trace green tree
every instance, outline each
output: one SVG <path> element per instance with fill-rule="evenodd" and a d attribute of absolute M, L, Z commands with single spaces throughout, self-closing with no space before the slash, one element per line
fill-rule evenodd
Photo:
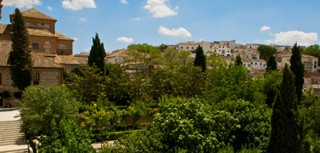
<path fill-rule="evenodd" d="M 304 54 L 314 56 L 320 58 L 320 46 L 317 44 L 313 45 L 311 45 L 304 50 L 303 50 L 302 54 Z"/>
<path fill-rule="evenodd" d="M 76 123 L 75 121 L 62 119 L 61 121 L 57 123 L 53 120 L 52 120 L 51 124 L 51 128 L 50 135 L 41 135 L 40 141 L 41 145 L 39 147 L 39 152 L 44 153 L 71 153 L 69 152 L 78 153 L 95 153 L 95 149 L 91 146 L 91 142 L 90 138 L 89 133 L 84 130 L 80 129 L 80 128 Z"/>
<path fill-rule="evenodd" d="M 88 59 L 88 63 L 90 67 L 91 66 L 96 65 L 96 66 L 100 71 L 100 72 L 104 73 L 105 71 L 105 61 L 106 53 L 104 48 L 104 44 L 100 42 L 100 39 L 97 33 L 96 32 L 96 36 L 93 39 L 93 45 L 92 45 Z"/>
<path fill-rule="evenodd" d="M 105 92 L 101 92 L 101 91 L 105 91 L 106 87 L 104 84 L 105 82 L 105 76 L 98 73 L 96 73 L 100 71 L 95 66 L 91 67 L 87 66 L 80 67 L 75 69 L 75 70 L 68 74 L 68 81 L 66 81 L 66 84 L 68 88 L 72 91 L 78 100 L 79 101 L 84 104 L 89 104 L 92 102 L 96 102 L 100 99 L 104 99 L 106 96 Z"/>
<path fill-rule="evenodd" d="M 199 67 L 197 66 L 201 67 L 203 73 L 206 69 L 206 55 L 205 57 L 204 52 L 201 46 L 199 45 L 195 51 L 196 55 L 195 54 L 194 66 Z"/>
<path fill-rule="evenodd" d="M 235 65 L 238 66 L 243 66 L 243 63 L 241 59 L 240 55 L 236 56 L 236 58 Z"/>
<path fill-rule="evenodd" d="M 302 145 L 301 127 L 298 121 L 298 110 L 297 112 L 298 103 L 295 91 L 294 76 L 286 64 L 283 74 L 282 81 L 280 87 L 280 91 L 277 95 L 274 103 L 273 110 L 271 118 L 271 124 L 272 128 L 268 147 L 267 152 L 274 153 L 288 153 L 286 152 L 295 153 L 299 153 Z"/>
<path fill-rule="evenodd" d="M 16 9 L 14 15 L 12 25 L 12 33 L 11 37 L 12 41 L 12 50 L 9 55 L 9 58 L 8 63 L 11 65 L 10 70 L 11 74 L 11 78 L 13 82 L 13 85 L 17 87 L 18 89 L 23 90 L 30 85 L 31 85 L 32 77 L 32 62 L 29 47 L 28 36 L 28 32 L 25 26 L 25 22 L 24 21 L 21 13 L 19 9 Z"/>
<path fill-rule="evenodd" d="M 298 104 L 301 101 L 303 92 L 302 93 L 304 81 L 304 65 L 301 60 L 301 53 L 302 49 L 299 45 L 298 47 L 296 42 L 292 49 L 292 55 L 290 59 L 290 68 L 294 75 L 295 79 L 295 87 L 296 93 L 298 100 Z"/>
<path fill-rule="evenodd" d="M 71 92 L 64 86 L 31 86 L 25 89 L 24 95 L 22 100 L 21 113 L 22 125 L 20 130 L 24 132 L 27 139 L 34 151 L 35 151 L 35 145 L 32 140 L 36 139 L 42 135 L 51 136 L 52 122 L 59 123 L 62 119 L 71 120 L 75 120 L 78 115 L 78 110 L 79 104 L 72 96 Z"/>
<path fill-rule="evenodd" d="M 273 103 L 275 99 L 276 95 L 279 90 L 280 82 L 281 84 L 282 73 L 279 71 L 271 71 L 267 73 L 266 72 L 264 79 L 263 84 L 263 92 L 266 96 L 266 103 L 271 109 L 273 104 Z"/>
<path fill-rule="evenodd" d="M 267 62 L 267 66 L 266 71 L 278 70 L 277 69 L 277 63 L 274 55 L 270 55 Z"/>
<path fill-rule="evenodd" d="M 217 110 L 229 112 L 235 119 L 239 121 L 236 129 L 231 130 L 231 134 L 233 134 L 229 137 L 234 139 L 230 142 L 234 150 L 239 151 L 245 147 L 253 148 L 257 148 L 263 150 L 267 148 L 269 138 L 270 130 L 271 130 L 270 121 L 271 109 L 264 104 L 260 105 L 255 105 L 250 102 L 242 100 L 226 100 L 219 103 L 219 105 L 214 105 L 213 111 L 217 111 Z"/>
<path fill-rule="evenodd" d="M 260 58 L 265 60 L 269 60 L 268 59 L 270 56 L 275 54 L 277 50 L 274 48 L 270 46 L 266 45 L 259 45 L 258 50 L 260 54 Z"/>

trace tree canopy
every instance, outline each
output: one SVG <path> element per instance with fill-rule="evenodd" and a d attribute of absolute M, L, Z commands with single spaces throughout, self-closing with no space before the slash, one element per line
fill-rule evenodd
<path fill-rule="evenodd" d="M 260 58 L 265 60 L 269 60 L 268 59 L 270 56 L 275 54 L 277 50 L 274 48 L 270 46 L 266 45 L 259 45 L 258 50 L 260 54 Z"/>
<path fill-rule="evenodd" d="M 266 71 L 270 71 L 277 70 L 277 63 L 274 55 L 270 55 L 267 61 L 267 66 Z"/>

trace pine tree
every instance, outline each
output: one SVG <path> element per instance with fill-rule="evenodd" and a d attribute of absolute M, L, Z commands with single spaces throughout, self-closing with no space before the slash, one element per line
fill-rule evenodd
<path fill-rule="evenodd" d="M 236 56 L 236 58 L 235 65 L 238 66 L 242 66 L 243 64 L 242 60 L 241 59 L 240 55 Z"/>
<path fill-rule="evenodd" d="M 277 95 L 274 103 L 272 116 L 271 121 L 272 130 L 271 132 L 269 144 L 267 150 L 268 153 L 296 153 L 300 152 L 301 144 L 301 127 L 298 122 L 298 115 L 297 110 L 298 104 L 296 95 L 295 91 L 294 76 L 286 64 L 283 74 L 282 81 L 280 87 L 280 91 Z"/>
<path fill-rule="evenodd" d="M 204 52 L 201 46 L 199 45 L 196 50 L 196 53 L 194 62 L 194 66 L 198 66 L 202 68 L 202 71 L 203 73 L 206 69 L 206 58 L 204 54 Z"/>
<path fill-rule="evenodd" d="M 267 63 L 267 67 L 266 70 L 267 71 L 277 70 L 277 63 L 274 55 L 270 55 L 272 56 L 269 56 Z"/>
<path fill-rule="evenodd" d="M 19 9 L 16 9 L 12 23 L 12 33 L 11 37 L 12 41 L 12 50 L 9 55 L 9 59 L 8 63 L 11 65 L 10 69 L 12 81 L 13 81 L 13 85 L 17 87 L 18 89 L 23 90 L 28 86 L 31 85 L 32 77 L 32 62 L 29 47 L 28 36 L 28 32 L 25 26 L 25 24 L 21 13 Z"/>
<path fill-rule="evenodd" d="M 89 66 L 93 66 L 93 65 L 97 66 L 97 67 L 100 71 L 104 73 L 105 71 L 105 61 L 106 53 L 104 48 L 104 44 L 100 42 L 100 40 L 98 35 L 96 32 L 96 36 L 93 39 L 93 45 L 92 45 L 88 59 L 88 62 Z"/>
<path fill-rule="evenodd" d="M 304 66 L 301 60 L 301 47 L 296 45 L 298 44 L 296 42 L 292 49 L 292 55 L 290 60 L 290 64 L 291 64 L 290 68 L 293 73 L 295 77 L 295 82 L 296 92 L 298 100 L 298 102 L 299 104 L 302 98 L 302 92 L 304 81 Z"/>

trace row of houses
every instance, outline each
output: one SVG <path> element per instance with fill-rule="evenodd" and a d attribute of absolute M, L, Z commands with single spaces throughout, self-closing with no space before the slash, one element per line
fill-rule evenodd
<path fill-rule="evenodd" d="M 244 66 L 248 68 L 249 71 L 254 73 L 258 72 L 259 73 L 263 72 L 266 68 L 266 61 L 260 58 L 260 54 L 257 48 L 262 44 L 246 44 L 244 45 L 240 44 L 236 44 L 235 40 L 231 40 L 229 41 L 225 41 L 207 42 L 203 41 L 199 42 L 184 42 L 178 43 L 175 47 L 176 51 L 186 50 L 194 53 L 195 49 L 200 45 L 203 49 L 205 54 L 209 52 L 212 52 L 217 54 L 224 58 L 228 64 L 235 62 L 235 57 L 239 55 L 243 61 Z M 271 45 L 273 47 L 277 49 L 276 57 L 278 65 L 278 69 L 284 68 L 285 64 L 290 64 L 291 51 L 291 47 L 287 46 Z M 305 70 L 308 72 L 317 72 L 319 68 L 318 63 L 318 58 L 313 56 L 303 55 L 302 60 L 305 66 Z"/>

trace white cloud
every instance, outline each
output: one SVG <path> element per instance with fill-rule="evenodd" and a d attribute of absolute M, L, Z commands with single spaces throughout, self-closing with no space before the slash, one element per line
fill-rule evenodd
<path fill-rule="evenodd" d="M 128 4 L 128 0 L 119 0 L 120 2 L 120 3 L 124 4 Z"/>
<path fill-rule="evenodd" d="M 117 42 L 126 43 L 133 43 L 134 41 L 134 39 L 133 38 L 125 37 L 119 37 L 118 39 L 117 37 Z"/>
<path fill-rule="evenodd" d="M 53 9 L 50 5 L 49 7 L 48 5 L 47 10 L 52 11 Z"/>
<path fill-rule="evenodd" d="M 34 6 L 32 5 L 40 5 L 41 3 L 41 1 L 39 0 L 4 0 L 3 3 L 6 6 L 14 6 L 18 8 L 30 8 Z"/>
<path fill-rule="evenodd" d="M 161 18 L 170 16 L 174 16 L 178 14 L 176 10 L 177 8 L 176 9 L 172 8 L 173 7 L 169 5 L 168 0 L 147 0 L 147 4 L 143 7 L 148 10 L 152 15 L 152 17 L 157 18 Z"/>
<path fill-rule="evenodd" d="M 63 0 L 62 3 L 63 8 L 73 10 L 73 11 L 80 10 L 86 8 L 96 8 L 96 5 L 94 0 Z"/>
<path fill-rule="evenodd" d="M 277 43 L 289 45 L 293 45 L 296 42 L 300 45 L 306 46 L 314 44 L 318 41 L 318 34 L 313 32 L 306 33 L 306 32 L 294 30 L 290 30 L 292 31 L 282 32 L 280 32 L 275 34 L 275 38 L 274 42 Z"/>
<path fill-rule="evenodd" d="M 159 34 L 169 36 L 180 37 L 187 38 L 192 37 L 191 33 L 187 30 L 186 29 L 181 27 L 177 29 L 170 29 L 166 27 L 162 26 L 161 25 L 158 31 Z"/>
<path fill-rule="evenodd" d="M 272 28 L 269 26 L 262 26 L 260 29 L 261 32 L 268 31 Z"/>
<path fill-rule="evenodd" d="M 87 20 L 87 18 L 80 18 L 78 19 L 82 22 L 86 22 Z"/>

